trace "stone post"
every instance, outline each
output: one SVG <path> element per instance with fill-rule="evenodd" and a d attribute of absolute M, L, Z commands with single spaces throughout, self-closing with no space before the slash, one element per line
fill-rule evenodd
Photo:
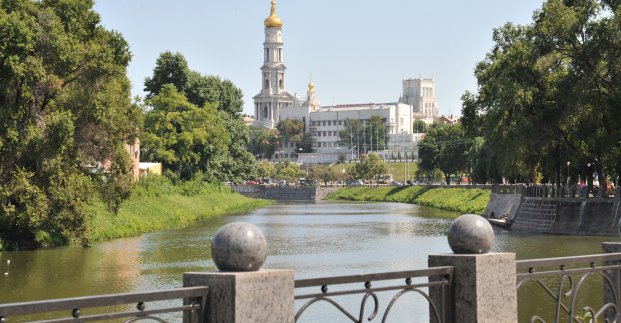
<path fill-rule="evenodd" d="M 604 296 L 604 304 L 611 303 L 617 305 L 617 311 L 610 309 L 605 312 L 604 320 L 605 318 L 610 322 L 621 322 L 621 309 L 618 307 L 621 302 L 621 300 L 615 300 L 612 288 L 605 280 L 603 280 Z M 617 293 L 621 292 L 621 274 L 619 270 L 614 271 L 610 270 L 612 271 L 607 271 L 607 274 L 610 278 L 612 287 L 616 289 Z M 605 253 L 617 253 L 621 252 L 621 242 L 603 242 L 603 249 Z M 621 261 L 614 261 L 612 262 L 605 262 L 604 264 L 605 266 L 612 265 L 619 265 Z"/>
<path fill-rule="evenodd" d="M 514 253 L 488 253 L 493 243 L 494 235 L 490 224 L 482 216 L 467 214 L 459 217 L 451 224 L 448 235 L 449 245 L 455 254 L 430 255 L 428 261 L 429 267 L 450 266 L 454 268 L 449 302 L 450 306 L 450 314 L 446 322 L 493 323 L 514 323 L 518 322 L 517 313 L 516 262 Z M 437 303 L 442 299 L 441 288 L 430 288 L 430 298 Z M 433 316 L 430 322 L 435 322 Z"/>
<path fill-rule="evenodd" d="M 225 225 L 216 234 L 212 240 L 212 257 L 216 266 L 221 271 L 203 272 L 190 272 L 184 274 L 184 287 L 199 286 L 208 286 L 209 290 L 205 308 L 203 322 L 214 323 L 240 323 L 261 322 L 294 323 L 294 270 L 261 270 L 260 268 L 266 259 L 267 247 L 266 241 L 260 229 L 250 224 L 237 222 Z M 183 322 L 190 323 L 190 318 L 186 315 Z"/>

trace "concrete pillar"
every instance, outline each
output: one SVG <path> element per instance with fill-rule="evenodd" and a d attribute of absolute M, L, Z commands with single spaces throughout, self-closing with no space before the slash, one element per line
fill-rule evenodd
<path fill-rule="evenodd" d="M 495 323 L 518 323 L 517 312 L 516 265 L 515 253 L 488 253 L 486 254 L 461 254 L 429 255 L 429 267 L 450 266 L 454 267 L 451 290 L 451 308 L 450 319 L 446 322 Z M 431 298 L 435 301 L 441 299 L 440 289 L 430 289 Z"/>
<path fill-rule="evenodd" d="M 250 272 L 193 272 L 184 274 L 184 287 L 201 286 L 209 286 L 204 322 L 213 323 L 230 323 L 261 322 L 294 323 L 294 272 L 290 270 L 261 270 Z"/>
<path fill-rule="evenodd" d="M 267 241 L 259 228 L 251 224 L 239 222 L 233 222 L 222 227 L 213 237 L 211 243 L 212 258 L 216 266 L 221 271 L 203 272 L 192 272 L 184 274 L 184 287 L 203 286 L 209 287 L 202 323 L 242 323 L 261 322 L 294 323 L 294 272 L 290 270 L 260 270 L 267 256 Z M 184 315 L 184 323 L 190 323 L 191 319 L 188 315 Z"/>
<path fill-rule="evenodd" d="M 449 246 L 455 254 L 435 255 L 430 255 L 428 259 L 429 267 L 453 266 L 453 275 L 451 281 L 450 296 L 446 297 L 438 287 L 430 288 L 430 297 L 435 304 L 440 304 L 447 301 L 450 305 L 450 312 L 448 322 L 456 323 L 460 322 L 477 323 L 517 323 L 517 315 L 516 259 L 514 253 L 488 253 L 493 244 L 494 234 L 492 227 L 487 220 L 480 216 L 471 214 L 459 216 L 449 227 L 448 238 Z M 435 322 L 432 316 L 430 322 Z"/>
<path fill-rule="evenodd" d="M 621 322 L 621 300 L 619 299 L 615 300 L 612 288 L 605 280 L 603 280 L 604 296 L 604 304 L 611 303 L 616 305 L 618 309 L 616 312 L 614 310 L 610 309 L 605 312 L 604 318 L 610 322 Z M 607 271 L 607 275 L 611 278 L 611 285 L 617 292 L 617 298 L 621 298 L 619 294 L 621 291 L 621 274 L 619 270 L 614 271 Z M 617 253 L 621 252 L 621 242 L 603 242 L 603 249 L 605 253 Z M 604 266 L 617 265 L 621 264 L 621 261 L 615 261 L 611 262 L 604 262 Z"/>

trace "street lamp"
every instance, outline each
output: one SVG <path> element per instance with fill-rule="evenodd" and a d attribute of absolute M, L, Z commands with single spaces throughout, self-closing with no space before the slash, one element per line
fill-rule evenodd
<path fill-rule="evenodd" d="M 347 151 L 349 153 L 351 150 L 351 156 L 352 154 L 351 160 L 355 159 L 354 158 L 353 148 L 354 149 L 358 147 L 354 145 L 354 146 Z"/>
<path fill-rule="evenodd" d="M 569 167 L 571 163 L 570 161 L 567 161 L 567 173 L 566 186 L 569 186 L 570 175 L 569 174 Z"/>

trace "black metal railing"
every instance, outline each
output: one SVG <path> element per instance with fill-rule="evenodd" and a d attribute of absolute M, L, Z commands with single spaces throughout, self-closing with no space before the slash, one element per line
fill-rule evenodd
<path fill-rule="evenodd" d="M 164 318 L 157 316 L 172 313 L 183 313 L 186 322 L 202 322 L 208 291 L 208 287 L 191 287 L 168 290 L 104 295 L 72 298 L 29 302 L 6 304 L 0 304 L 0 322 L 6 322 L 10 319 L 18 319 L 27 315 L 31 316 L 35 314 L 49 314 L 45 319 L 37 318 L 37 322 L 80 322 L 124 319 L 124 322 L 134 322 L 142 320 L 147 320 L 159 322 L 168 322 Z M 170 301 L 175 300 L 179 304 L 164 303 L 158 301 Z M 128 304 L 135 304 L 134 309 L 127 309 Z M 107 307 L 112 307 L 111 311 L 100 312 Z M 124 309 L 118 308 L 125 305 Z M 180 321 L 179 317 L 174 321 Z"/>
<path fill-rule="evenodd" d="M 619 197 L 619 189 L 615 190 L 611 188 L 599 187 L 594 187 L 589 191 L 588 186 L 565 186 L 557 187 L 556 185 L 542 184 L 531 185 L 519 184 L 515 184 L 513 185 L 495 185 L 491 188 L 493 193 L 500 194 L 520 194 L 525 197 L 554 198 L 610 198 Z"/>
<path fill-rule="evenodd" d="M 394 306 L 403 295 L 413 293 L 419 295 L 429 304 L 430 318 L 441 323 L 448 322 L 450 307 L 451 282 L 453 273 L 453 267 L 437 267 L 429 269 L 372 274 L 296 280 L 295 285 L 296 292 L 295 300 L 308 300 L 297 311 L 295 318 L 296 323 L 312 304 L 323 303 L 329 304 L 353 322 L 373 321 L 380 312 L 380 299 L 377 294 L 381 292 L 398 291 L 396 294 L 392 294 L 383 312 L 381 322 L 385 322 L 389 317 Z M 345 295 L 361 295 L 359 311 L 356 315 L 349 311 L 334 298 Z M 372 301 L 373 310 L 370 315 L 365 315 L 368 301 Z M 438 292 L 430 295 L 429 289 L 434 289 Z"/>
<path fill-rule="evenodd" d="M 541 305 L 540 313 L 525 313 L 529 322 L 581 322 L 587 323 L 604 322 L 621 322 L 621 274 L 621 253 L 610 253 L 584 256 L 540 259 L 517 261 L 517 272 L 518 307 L 524 298 L 519 298 L 523 292 L 530 303 Z M 535 296 L 539 296 L 537 300 L 531 300 Z"/>

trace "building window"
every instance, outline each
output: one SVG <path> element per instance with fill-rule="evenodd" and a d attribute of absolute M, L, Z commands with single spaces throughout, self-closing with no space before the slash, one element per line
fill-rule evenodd
<path fill-rule="evenodd" d="M 326 121 L 323 121 L 322 124 L 324 126 L 326 126 Z"/>
<path fill-rule="evenodd" d="M 269 80 L 265 80 L 265 89 L 269 89 Z"/>
<path fill-rule="evenodd" d="M 283 89 L 284 87 L 284 83 L 282 78 L 280 79 L 279 80 L 279 85 L 280 89 Z"/>

